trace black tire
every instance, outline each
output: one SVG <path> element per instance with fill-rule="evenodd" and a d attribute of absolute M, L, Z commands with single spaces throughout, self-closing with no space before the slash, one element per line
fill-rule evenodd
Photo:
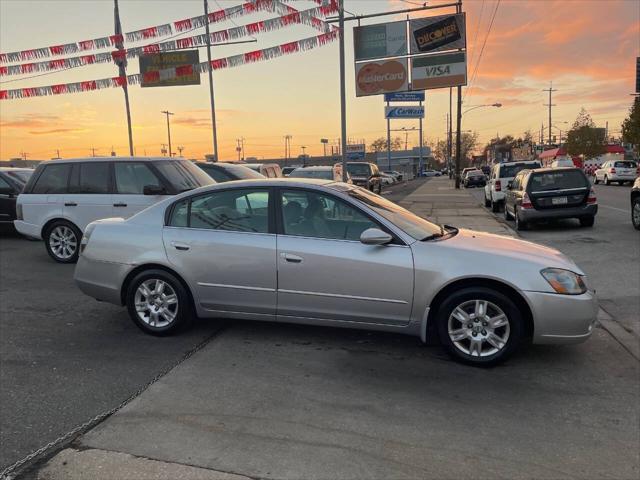
<path fill-rule="evenodd" d="M 494 202 L 492 199 L 491 204 L 491 208 L 492 212 L 497 213 L 500 211 L 500 203 L 498 202 Z"/>
<path fill-rule="evenodd" d="M 191 326 L 193 322 L 193 315 L 191 301 L 189 296 L 183 284 L 173 275 L 163 270 L 153 269 L 149 269 L 141 272 L 132 279 L 128 286 L 126 294 L 126 304 L 129 315 L 134 324 L 144 332 L 148 334 L 159 336 L 165 336 L 174 334 L 184 330 Z M 149 310 L 145 310 L 150 319 L 148 323 L 140 317 L 136 308 L 136 294 L 139 288 L 142 284 L 154 280 L 159 280 L 163 282 L 171 288 L 177 298 L 177 303 L 174 310 L 174 318 L 166 325 L 155 326 L 151 325 L 151 314 Z M 165 317 L 158 315 L 158 320 L 165 322 L 170 321 Z"/>
<path fill-rule="evenodd" d="M 445 299 L 438 309 L 436 316 L 436 321 L 440 342 L 455 360 L 471 365 L 487 367 L 496 365 L 508 359 L 522 345 L 525 334 L 524 318 L 523 314 L 509 297 L 495 290 L 484 287 L 467 287 L 454 292 Z M 506 317 L 508 326 L 508 337 L 503 345 L 497 352 L 490 354 L 492 345 L 485 341 L 480 349 L 489 355 L 483 357 L 469 354 L 461 350 L 454 342 L 449 334 L 449 319 L 453 311 L 467 302 L 471 303 L 474 300 L 484 300 L 498 307 Z M 485 328 L 480 320 L 476 323 L 474 319 L 469 320 L 473 328 Z M 493 332 L 504 336 L 507 327 L 497 327 Z M 466 328 L 463 322 L 452 320 L 455 325 L 451 328 L 461 327 Z M 493 306 L 486 313 L 494 313 Z M 467 340 L 463 339 L 461 343 L 463 348 Z M 478 332 L 478 336 L 483 336 L 482 332 Z M 469 336 L 469 347 L 471 341 Z"/>
<path fill-rule="evenodd" d="M 636 230 L 640 230 L 640 196 L 638 196 L 633 199 L 631 209 L 631 213 L 632 223 L 634 227 Z M 634 211 L 639 212 L 635 215 L 634 216 Z"/>
<path fill-rule="evenodd" d="M 486 194 L 485 192 L 484 201 L 484 206 L 488 208 L 489 207 L 491 206 L 491 200 L 487 198 Z"/>
<path fill-rule="evenodd" d="M 510 221 L 511 220 L 511 216 L 507 209 L 506 201 L 505 200 L 504 207 L 504 217 L 506 221 Z"/>
<path fill-rule="evenodd" d="M 610 186 L 610 182 L 608 176 L 605 176 L 604 179 L 604 184 L 608 186 L 609 184 Z"/>
<path fill-rule="evenodd" d="M 527 230 L 529 226 L 528 223 L 521 220 L 518 211 L 516 207 L 515 212 L 515 227 L 517 231 L 522 231 Z"/>
<path fill-rule="evenodd" d="M 583 227 L 593 227 L 595 221 L 595 217 L 593 216 L 589 216 L 591 217 L 585 217 L 579 218 L 580 226 Z"/>
<path fill-rule="evenodd" d="M 599 184 L 599 180 L 598 180 L 596 175 L 594 175 L 594 179 L 593 182 L 595 185 Z"/>
<path fill-rule="evenodd" d="M 377 193 L 379 196 L 382 192 L 382 184 L 381 181 L 378 185 L 376 194 Z"/>
<path fill-rule="evenodd" d="M 59 263 L 68 264 L 76 263 L 78 259 L 82 236 L 82 232 L 71 222 L 64 220 L 58 220 L 49 225 L 43 234 L 43 238 L 47 252 L 52 259 Z"/>

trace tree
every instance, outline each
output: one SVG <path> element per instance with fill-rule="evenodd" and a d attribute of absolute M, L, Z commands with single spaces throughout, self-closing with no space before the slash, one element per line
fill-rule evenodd
<path fill-rule="evenodd" d="M 636 146 L 640 146 L 640 97 L 636 97 L 632 106 L 629 111 L 629 116 L 622 122 L 622 141 Z"/>
<path fill-rule="evenodd" d="M 371 142 L 369 147 L 371 151 L 376 152 L 383 152 L 387 150 L 387 139 L 383 137 L 380 137 Z M 396 137 L 391 139 L 391 150 L 397 151 L 403 149 L 403 142 L 400 137 Z"/>
<path fill-rule="evenodd" d="M 593 158 L 603 154 L 605 150 L 604 145 L 604 136 L 602 130 L 596 128 L 594 123 L 590 116 L 583 107 L 577 117 L 571 129 L 567 134 L 566 148 L 568 153 L 572 155 L 584 155 L 585 159 Z"/>
<path fill-rule="evenodd" d="M 441 163 L 446 164 L 447 160 L 447 152 L 448 154 L 447 141 L 445 140 L 440 140 L 431 144 L 433 156 Z"/>

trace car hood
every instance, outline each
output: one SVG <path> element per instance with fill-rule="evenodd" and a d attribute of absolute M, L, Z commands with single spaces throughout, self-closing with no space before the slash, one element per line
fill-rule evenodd
<path fill-rule="evenodd" d="M 574 261 L 555 249 L 534 243 L 505 236 L 464 229 L 460 229 L 458 234 L 448 240 L 443 240 L 442 244 L 449 248 L 469 252 L 482 256 L 484 262 L 501 261 L 514 261 L 514 265 L 522 261 L 538 264 L 542 268 L 553 267 L 567 269 L 579 274 L 584 275 L 583 271 L 576 265 Z"/>

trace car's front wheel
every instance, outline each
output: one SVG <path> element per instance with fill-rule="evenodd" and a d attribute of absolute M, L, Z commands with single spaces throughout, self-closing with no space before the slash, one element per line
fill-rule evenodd
<path fill-rule="evenodd" d="M 189 297 L 181 282 L 173 275 L 165 271 L 153 269 L 141 272 L 133 278 L 128 287 L 126 297 L 126 304 L 130 317 L 135 324 L 146 333 L 160 336 L 173 334 L 190 326 L 192 322 L 192 315 Z"/>
<path fill-rule="evenodd" d="M 637 196 L 633 199 L 631 211 L 632 223 L 635 229 L 640 230 L 640 196 Z"/>
<path fill-rule="evenodd" d="M 484 199 L 484 203 L 485 207 L 490 207 L 492 202 L 491 201 L 488 197 L 487 199 L 486 190 L 485 192 Z"/>
<path fill-rule="evenodd" d="M 465 363 L 481 366 L 491 366 L 502 362 L 515 352 L 522 342 L 524 331 L 523 315 L 513 301 L 503 294 L 490 288 L 478 287 L 469 287 L 454 292 L 442 303 L 437 314 L 437 325 L 441 342 L 454 358 Z"/>
<path fill-rule="evenodd" d="M 506 221 L 510 221 L 511 220 L 511 216 L 507 208 L 507 205 L 505 200 L 504 207 L 504 218 Z"/>
<path fill-rule="evenodd" d="M 600 182 L 599 181 L 597 177 L 597 175 L 594 175 L 593 183 L 596 185 Z"/>
<path fill-rule="evenodd" d="M 526 222 L 521 220 L 517 208 L 515 210 L 515 227 L 517 231 L 521 231 L 529 229 L 528 228 L 528 223 Z"/>
<path fill-rule="evenodd" d="M 495 201 L 491 200 L 491 208 L 492 212 L 497 213 L 500 211 L 500 203 Z"/>
<path fill-rule="evenodd" d="M 60 220 L 53 223 L 47 228 L 43 236 L 47 252 L 56 262 L 63 263 L 76 263 L 79 255 L 79 247 L 82 236 L 82 234 L 76 226 L 69 222 L 64 220 Z"/>

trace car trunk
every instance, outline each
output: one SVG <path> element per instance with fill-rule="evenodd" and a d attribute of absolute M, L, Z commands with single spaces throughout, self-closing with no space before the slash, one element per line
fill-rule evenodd
<path fill-rule="evenodd" d="M 542 172 L 532 175 L 528 188 L 528 193 L 535 209 L 558 209 L 570 207 L 574 207 L 586 204 L 590 190 L 590 186 L 586 177 L 580 170 L 564 170 L 563 171 L 547 172 Z"/>

